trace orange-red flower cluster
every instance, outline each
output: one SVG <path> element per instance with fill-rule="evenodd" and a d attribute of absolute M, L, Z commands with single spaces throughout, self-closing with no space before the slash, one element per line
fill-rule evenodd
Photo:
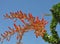
<path fill-rule="evenodd" d="M 13 13 L 15 12 L 10 12 L 10 15 L 6 14 L 5 17 L 7 18 L 14 19 L 15 18 L 21 20 L 24 24 L 24 26 L 22 28 L 19 24 L 18 27 L 14 22 L 14 25 L 15 29 L 10 29 L 12 28 L 8 27 L 11 31 L 6 31 L 3 35 L 1 34 L 2 37 L 5 38 L 12 35 L 17 32 L 18 33 L 17 38 L 18 39 L 20 39 L 21 40 L 24 33 L 30 30 L 34 30 L 34 35 L 35 33 L 36 37 L 40 36 L 44 37 L 45 32 L 46 34 L 45 26 L 48 22 L 46 20 L 45 21 L 43 17 L 42 20 L 38 20 L 40 19 L 37 17 L 33 17 L 31 13 L 28 14 L 28 16 L 24 13 L 21 12 L 23 11 L 16 11 L 18 12 Z M 24 21 L 25 19 L 28 20 L 29 23 L 27 23 Z"/>
<path fill-rule="evenodd" d="M 4 39 L 5 39 L 9 41 L 11 36 L 15 33 L 14 30 L 15 29 L 13 29 L 9 27 L 7 27 L 11 30 L 7 31 L 6 31 L 2 34 L 1 34 L 0 38 L 2 35 L 2 39 L 1 37 L 0 40 L 2 43 Z"/>
<path fill-rule="evenodd" d="M 5 18 L 9 18 L 12 19 L 17 18 L 21 20 L 22 22 L 22 20 L 27 18 L 27 17 L 25 13 L 22 13 L 22 11 L 16 11 L 18 12 L 13 13 L 15 12 L 10 12 L 10 15 L 6 14 L 5 16 L 4 14 Z"/>
<path fill-rule="evenodd" d="M 43 37 L 45 32 L 46 32 L 45 27 L 45 26 L 48 22 L 46 20 L 45 21 L 43 17 L 42 20 L 39 20 L 38 16 L 37 18 L 36 16 L 34 23 L 32 24 L 34 28 L 36 36 L 36 37 L 41 36 Z"/>

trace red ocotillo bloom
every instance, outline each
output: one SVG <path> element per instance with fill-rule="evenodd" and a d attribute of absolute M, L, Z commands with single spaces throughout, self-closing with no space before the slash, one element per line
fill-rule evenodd
<path fill-rule="evenodd" d="M 22 28 L 19 24 L 18 27 L 14 22 L 14 27 L 16 28 L 12 29 L 9 27 L 8 28 L 12 31 L 8 31 L 4 33 L 6 34 L 0 36 L 5 37 L 6 37 L 7 34 L 7 37 L 9 33 L 10 36 L 16 33 L 17 32 L 18 33 L 17 37 L 17 41 L 19 38 L 21 40 L 24 33 L 30 30 L 34 30 L 34 34 L 35 34 L 37 38 L 39 36 L 44 37 L 45 32 L 46 34 L 45 25 L 48 23 L 43 17 L 41 21 L 39 18 L 40 17 L 33 17 L 31 13 L 28 14 L 28 16 L 24 13 L 21 12 L 23 11 L 16 11 L 18 12 L 13 13 L 15 12 L 10 12 L 10 15 L 6 14 L 5 17 L 7 18 L 14 19 L 15 18 L 21 20 L 22 23 L 23 21 L 24 25 Z M 25 20 L 28 20 L 29 23 L 25 22 Z"/>

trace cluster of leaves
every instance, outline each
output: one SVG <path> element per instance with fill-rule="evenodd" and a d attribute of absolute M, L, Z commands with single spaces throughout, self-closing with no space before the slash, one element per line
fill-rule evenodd
<path fill-rule="evenodd" d="M 53 37 L 56 39 L 57 39 L 57 43 L 54 44 L 60 44 L 59 42 L 60 40 L 57 32 L 56 29 L 57 24 L 60 23 L 60 3 L 57 4 L 52 7 L 53 8 L 49 10 L 52 12 L 52 20 L 50 25 L 50 29 Z"/>
<path fill-rule="evenodd" d="M 60 44 L 60 39 L 58 34 L 56 30 L 56 27 L 59 22 L 60 24 L 60 3 L 59 3 L 55 5 L 53 5 L 53 6 L 50 10 L 52 14 L 48 14 L 45 16 L 49 16 L 52 15 L 52 20 L 50 25 L 51 35 L 52 36 L 48 36 L 47 32 L 44 37 L 44 40 L 47 41 L 52 44 Z M 48 39 L 46 39 L 47 37 Z M 49 39 L 49 38 L 50 38 L 51 39 Z"/>
<path fill-rule="evenodd" d="M 56 18 L 56 19 L 60 24 L 60 19 L 59 21 L 60 17 L 60 3 L 59 3 L 55 5 L 53 5 L 53 6 L 50 10 L 52 13 L 52 17 L 55 18 Z"/>
<path fill-rule="evenodd" d="M 17 44 L 21 44 L 20 43 L 22 39 L 22 35 L 23 37 L 24 33 L 29 31 L 30 30 L 34 30 L 34 33 L 36 36 L 37 39 L 39 35 L 40 36 L 43 38 L 46 32 L 45 27 L 45 26 L 48 22 L 46 20 L 45 21 L 43 17 L 40 21 L 39 18 L 40 17 L 33 17 L 31 13 L 30 12 L 27 16 L 24 12 L 23 14 L 22 11 L 16 11 L 18 12 L 13 13 L 15 12 L 10 12 L 10 15 L 7 14 L 3 16 L 6 18 L 13 19 L 19 19 L 22 23 L 23 21 L 24 26 L 22 28 L 20 25 L 16 25 L 16 23 L 14 23 L 14 28 L 8 27 L 10 30 L 9 31 L 5 31 L 4 34 L 1 34 L 2 37 L 0 41 L 2 41 L 3 43 L 4 39 L 5 39 L 9 41 L 12 35 L 15 35 L 13 34 L 17 33 L 17 36 L 16 37 L 18 41 Z M 24 21 L 27 20 L 28 22 L 28 23 Z M 16 22 L 16 20 L 13 21 Z"/>

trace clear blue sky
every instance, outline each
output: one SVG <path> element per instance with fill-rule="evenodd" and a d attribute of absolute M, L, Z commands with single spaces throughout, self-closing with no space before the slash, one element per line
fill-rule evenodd
<path fill-rule="evenodd" d="M 60 2 L 60 0 L 0 0 L 0 33 L 2 33 L 7 30 L 9 29 L 7 28 L 8 26 L 13 27 L 13 21 L 11 20 L 7 20 L 9 19 L 5 20 L 3 16 L 3 15 L 10 12 L 15 12 L 21 10 L 23 10 L 21 11 L 25 13 L 29 14 L 27 13 L 32 13 L 34 17 L 35 16 L 39 16 L 40 19 L 42 15 L 46 13 L 51 13 L 49 10 L 53 5 L 59 2 Z M 25 33 L 22 40 L 23 44 L 48 44 L 48 43 L 44 41 L 41 37 L 37 38 L 35 36 L 33 32 L 34 31 L 30 31 L 30 32 Z M 49 17 L 45 17 L 45 19 L 49 22 L 46 27 L 47 32 L 50 34 L 50 33 L 49 29 L 51 28 L 49 28 L 52 17 L 50 15 Z M 13 35 L 10 42 L 4 41 L 4 44 L 15 44 L 16 43 L 16 39 L 15 36 L 16 38 L 15 34 L 14 37 Z M 59 23 L 57 26 L 58 31 L 57 29 L 58 33 L 58 35 L 60 31 L 59 28 Z M 17 24 L 21 24 L 18 20 Z M 0 42 L 0 44 L 1 44 L 1 43 Z"/>

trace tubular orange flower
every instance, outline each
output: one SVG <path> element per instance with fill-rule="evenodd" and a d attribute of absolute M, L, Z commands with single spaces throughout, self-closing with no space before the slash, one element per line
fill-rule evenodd
<path fill-rule="evenodd" d="M 38 31 L 33 32 L 35 33 L 36 37 L 37 39 L 39 35 Z"/>
<path fill-rule="evenodd" d="M 23 14 L 21 10 L 20 10 L 19 14 L 23 16 Z"/>
<path fill-rule="evenodd" d="M 26 19 L 27 17 L 26 13 L 23 14 L 23 19 Z"/>
<path fill-rule="evenodd" d="M 35 20 L 36 23 L 39 23 L 40 22 L 39 17 L 36 17 Z"/>
<path fill-rule="evenodd" d="M 3 16 L 6 18 L 11 18 L 6 12 L 6 15 Z"/>
<path fill-rule="evenodd" d="M 32 14 L 30 13 L 28 14 L 29 18 L 33 18 Z"/>
<path fill-rule="evenodd" d="M 14 31 L 14 29 L 12 29 L 12 28 L 8 26 L 9 30 Z"/>
<path fill-rule="evenodd" d="M 46 25 L 48 23 L 45 19 L 44 21 L 44 18 L 42 18 L 41 23 L 42 24 Z"/>
<path fill-rule="evenodd" d="M 29 13 L 27 19 L 30 23 L 31 25 L 33 23 L 35 19 L 32 15 L 32 14 Z"/>
<path fill-rule="evenodd" d="M 14 26 L 16 30 L 14 31 L 19 32 L 21 29 L 21 27 L 16 25 L 15 23 Z"/>
<path fill-rule="evenodd" d="M 6 36 L 2 34 L 1 35 L 4 39 Z"/>

